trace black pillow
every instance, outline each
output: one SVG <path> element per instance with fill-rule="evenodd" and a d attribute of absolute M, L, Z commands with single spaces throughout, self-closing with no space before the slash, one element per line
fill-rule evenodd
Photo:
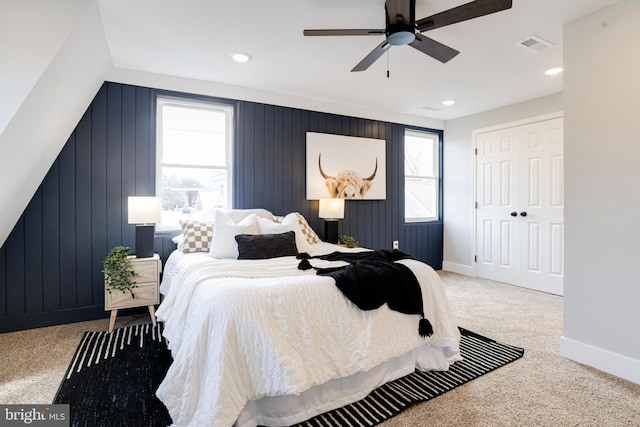
<path fill-rule="evenodd" d="M 298 255 L 294 230 L 279 234 L 270 234 L 254 235 L 244 234 L 236 235 L 235 239 L 238 245 L 238 259 L 264 259 L 287 256 L 294 256 Z"/>

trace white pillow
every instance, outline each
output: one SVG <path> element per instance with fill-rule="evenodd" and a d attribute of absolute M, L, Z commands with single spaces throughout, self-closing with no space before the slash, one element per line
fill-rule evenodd
<path fill-rule="evenodd" d="M 171 239 L 173 243 L 174 243 L 177 245 L 177 249 L 181 251 L 183 251 L 182 250 L 184 246 L 184 238 L 183 233 L 180 234 L 175 236 Z"/>
<path fill-rule="evenodd" d="M 225 212 L 236 224 L 240 222 L 249 215 L 254 214 L 259 218 L 273 219 L 273 214 L 269 211 L 265 209 L 233 209 Z"/>
<path fill-rule="evenodd" d="M 294 230 L 297 248 L 300 253 L 311 251 L 311 247 L 301 229 L 296 213 L 290 213 L 279 223 L 263 218 L 259 218 L 258 222 L 261 234 L 278 234 Z"/>
<path fill-rule="evenodd" d="M 219 258 L 230 258 L 237 259 L 238 255 L 238 248 L 235 236 L 239 234 L 259 234 L 259 230 L 257 222 L 257 218 L 255 214 L 249 215 L 236 225 L 229 216 L 220 210 L 215 214 L 214 223 L 214 232 L 209 253 L 212 257 Z"/>

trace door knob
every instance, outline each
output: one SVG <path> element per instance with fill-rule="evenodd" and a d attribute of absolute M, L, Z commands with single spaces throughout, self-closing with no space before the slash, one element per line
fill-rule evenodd
<path fill-rule="evenodd" d="M 509 214 L 513 217 L 515 217 L 519 214 L 515 211 L 514 211 Z"/>
<path fill-rule="evenodd" d="M 525 217 L 527 216 L 527 212 L 526 211 L 522 211 L 521 213 L 520 211 L 520 216 Z"/>

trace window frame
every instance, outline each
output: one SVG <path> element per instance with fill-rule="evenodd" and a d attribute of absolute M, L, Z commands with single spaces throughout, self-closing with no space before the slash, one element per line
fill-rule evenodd
<path fill-rule="evenodd" d="M 442 177 L 443 155 L 443 131 L 430 129 L 409 127 L 405 127 L 403 134 L 403 142 L 402 146 L 403 160 L 403 215 L 405 224 L 431 223 L 436 222 L 442 222 L 443 212 L 443 181 Z M 435 199 L 436 205 L 434 211 L 436 214 L 432 217 L 407 217 L 406 210 L 406 181 L 408 177 L 435 179 L 436 185 L 436 189 L 437 195 Z M 416 136 L 427 135 L 436 139 L 435 143 L 433 144 L 435 153 L 433 157 L 434 161 L 434 176 L 408 175 L 405 169 L 406 156 L 405 147 L 405 138 L 408 134 L 412 134 Z"/>
<path fill-rule="evenodd" d="M 236 131 L 235 126 L 235 118 L 237 106 L 234 104 L 207 97 L 187 96 L 182 96 L 163 93 L 156 93 L 154 98 L 155 124 L 156 195 L 162 198 L 163 191 L 162 172 L 163 168 L 169 168 L 173 167 L 180 168 L 205 169 L 226 170 L 228 187 L 227 196 L 228 209 L 232 209 L 234 197 L 234 187 L 233 183 L 234 173 L 234 140 Z M 162 128 L 163 124 L 162 109 L 164 105 L 173 105 L 210 110 L 224 111 L 226 118 L 226 133 L 225 137 L 226 151 L 225 167 L 214 165 L 199 165 L 162 163 L 163 137 Z M 157 231 L 167 231 L 180 230 L 179 224 L 170 225 L 159 223 L 155 226 Z"/>

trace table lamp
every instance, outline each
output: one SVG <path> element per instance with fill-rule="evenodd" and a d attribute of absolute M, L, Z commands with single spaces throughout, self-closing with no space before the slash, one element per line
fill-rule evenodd
<path fill-rule="evenodd" d="M 345 200 L 335 198 L 333 199 L 319 199 L 319 217 L 324 219 L 324 240 L 330 243 L 338 243 L 338 220 L 344 218 L 344 204 Z"/>
<path fill-rule="evenodd" d="M 131 196 L 128 199 L 128 224 L 136 224 L 136 233 L 135 254 L 137 258 L 145 258 L 154 256 L 154 234 L 155 224 L 161 221 L 161 197 Z"/>

